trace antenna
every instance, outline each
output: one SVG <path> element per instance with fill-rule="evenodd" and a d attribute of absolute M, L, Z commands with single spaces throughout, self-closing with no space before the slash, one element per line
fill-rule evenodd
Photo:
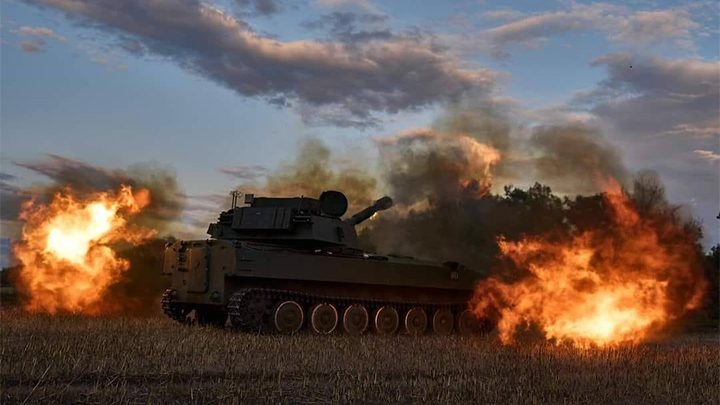
<path fill-rule="evenodd" d="M 232 197 L 232 202 L 231 209 L 233 209 L 237 207 L 237 203 L 238 199 L 243 193 L 239 190 L 234 190 L 229 193 Z"/>

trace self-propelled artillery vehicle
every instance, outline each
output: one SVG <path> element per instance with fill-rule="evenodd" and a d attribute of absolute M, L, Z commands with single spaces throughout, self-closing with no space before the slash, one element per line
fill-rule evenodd
<path fill-rule="evenodd" d="M 221 213 L 217 222 L 209 225 L 210 239 L 179 241 L 166 246 L 161 273 L 171 277 L 171 286 L 162 297 L 162 308 L 166 315 L 180 322 L 190 319 L 207 324 L 229 325 L 247 331 L 272 332 L 292 334 L 306 327 L 319 335 L 338 331 L 356 336 L 370 330 L 380 334 L 408 333 L 421 334 L 431 331 L 436 334 L 475 333 L 488 324 L 475 318 L 467 308 L 478 274 L 455 262 L 437 263 L 417 260 L 412 258 L 371 254 L 360 249 L 355 226 L 392 206 L 392 199 L 384 197 L 347 219 L 342 219 L 349 205 L 345 195 L 337 191 L 324 191 L 318 199 L 305 197 L 283 198 L 255 197 L 251 194 L 244 194 L 244 205 L 237 206 L 240 193 L 234 193 L 232 208 Z"/>

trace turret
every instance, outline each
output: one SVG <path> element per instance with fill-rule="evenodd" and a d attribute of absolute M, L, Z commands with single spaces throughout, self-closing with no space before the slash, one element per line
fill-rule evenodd
<path fill-rule="evenodd" d="M 229 210 L 221 213 L 216 223 L 209 224 L 208 234 L 217 239 L 232 239 L 293 246 L 300 248 L 322 249 L 331 246 L 358 248 L 358 240 L 355 226 L 369 218 L 377 212 L 392 207 L 392 200 L 388 197 L 383 197 L 346 220 L 340 219 L 347 212 L 348 202 L 344 194 L 337 191 L 324 191 L 318 199 L 305 197 L 281 198 L 255 197 L 251 194 L 246 194 L 244 200 L 246 206 L 235 206 L 238 200 L 239 194 L 233 192 L 233 207 Z"/>

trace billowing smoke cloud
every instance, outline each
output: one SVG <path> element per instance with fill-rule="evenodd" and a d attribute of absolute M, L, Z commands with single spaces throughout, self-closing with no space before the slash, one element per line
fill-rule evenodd
<path fill-rule="evenodd" d="M 245 182 L 238 188 L 247 193 L 254 193 L 259 196 L 292 197 L 301 195 L 316 198 L 325 190 L 339 190 L 345 193 L 349 201 L 348 214 L 352 214 L 370 204 L 378 195 L 376 179 L 363 168 L 359 163 L 333 156 L 331 149 L 319 139 L 308 139 L 301 142 L 295 158 L 267 175 L 264 186 Z"/>
<path fill-rule="evenodd" d="M 514 124 L 503 111 L 486 104 L 477 103 L 470 105 L 456 104 L 443 113 L 432 128 L 412 128 L 387 137 L 375 139 L 380 161 L 376 172 L 370 172 L 357 163 L 342 167 L 329 147 L 318 140 L 307 140 L 302 143 L 294 160 L 265 175 L 264 184 L 253 185 L 246 182 L 240 187 L 242 191 L 275 196 L 319 195 L 323 190 L 336 189 L 347 194 L 351 204 L 350 212 L 360 209 L 383 194 L 391 195 L 396 206 L 367 222 L 361 231 L 361 238 L 367 250 L 439 261 L 452 260 L 461 262 L 479 271 L 489 271 L 498 253 L 497 236 L 504 235 L 510 239 L 526 234 L 538 234 L 560 228 L 568 229 L 568 216 L 573 216 L 575 226 L 589 226 L 605 219 L 601 198 L 595 195 L 567 201 L 553 194 L 553 189 L 571 197 L 599 193 L 610 178 L 624 184 L 629 180 L 620 153 L 592 128 L 578 124 L 527 129 Z M 258 173 L 257 168 L 236 168 L 223 171 L 244 178 Z M 510 184 L 532 184 L 536 181 L 553 186 L 536 184 L 527 188 L 501 187 Z"/>
<path fill-rule="evenodd" d="M 627 181 L 627 172 L 618 150 L 613 146 L 603 140 L 598 132 L 582 125 L 575 125 L 544 127 L 535 130 L 530 140 L 530 147 L 540 154 L 534 161 L 538 179 L 556 185 L 556 191 L 571 194 L 591 194 L 600 191 L 604 182 L 611 178 L 623 184 Z"/>
<path fill-rule="evenodd" d="M 384 138 L 377 141 L 384 167 L 385 179 L 397 203 L 404 205 L 411 205 L 427 200 L 433 203 L 442 203 L 446 201 L 452 201 L 461 196 L 479 198 L 489 193 L 491 184 L 491 169 L 500 159 L 500 152 L 466 135 L 445 135 L 429 129 L 417 129 L 404 132 L 392 138 Z"/>
<path fill-rule="evenodd" d="M 472 105 L 454 105 L 443 114 L 433 127 L 407 130 L 393 136 L 375 140 L 382 159 L 382 183 L 397 203 L 396 208 L 381 215 L 362 231 L 362 240 L 367 243 L 366 247 L 383 253 L 417 257 L 438 261 L 452 260 L 461 262 L 481 272 L 497 267 L 497 237 L 502 235 L 512 240 L 527 234 L 539 234 L 560 229 L 568 230 L 568 216 L 577 216 L 579 226 L 600 223 L 606 217 L 599 197 L 580 197 L 574 200 L 557 197 L 553 191 L 570 196 L 597 194 L 611 178 L 625 185 L 628 176 L 619 152 L 593 128 L 579 124 L 525 128 L 514 123 L 503 111 L 483 103 Z M 524 189 L 512 187 L 508 184 L 531 184 L 536 181 L 541 183 Z M 593 218 L 582 223 L 584 215 L 589 213 Z"/>
<path fill-rule="evenodd" d="M 470 109 L 454 106 L 431 128 L 410 130 L 377 141 L 383 161 L 381 178 L 390 195 L 396 197 L 397 206 L 374 219 L 359 235 L 365 249 L 389 255 L 410 256 L 435 261 L 457 261 L 482 274 L 490 276 L 491 286 L 533 285 L 535 267 L 554 255 L 552 247 L 565 246 L 584 235 L 599 235 L 604 245 L 597 243 L 589 263 L 599 262 L 600 275 L 612 279 L 610 269 L 624 274 L 631 270 L 648 272 L 661 281 L 672 279 L 667 285 L 669 319 L 674 322 L 687 315 L 688 309 L 699 309 L 708 284 L 700 273 L 702 227 L 679 207 L 668 204 L 663 183 L 654 172 L 628 173 L 619 150 L 603 138 L 597 128 L 577 123 L 523 129 L 492 109 Z M 501 312 L 513 307 L 517 295 L 493 301 L 498 289 L 479 287 L 473 306 L 490 298 L 489 310 L 476 313 L 499 321 Z M 523 262 L 508 260 L 502 248 L 540 240 L 547 245 Z M 638 218 L 630 230 L 618 232 L 617 205 L 609 204 L 608 192 L 612 192 L 616 199 L 623 198 L 623 207 Z M 538 183 L 520 188 L 505 184 L 528 184 L 529 180 Z M 683 271 L 675 271 L 677 263 L 684 263 Z M 670 255 L 674 261 L 655 260 Z M 510 337 L 514 329 L 502 332 Z M 547 271 L 557 271 L 556 267 L 549 266 Z M 524 307 L 537 308 L 539 304 Z M 526 290 L 518 289 L 521 296 Z M 578 269 L 566 267 L 571 272 Z"/>
<path fill-rule="evenodd" d="M 624 185 L 629 178 L 618 149 L 605 140 L 597 129 L 580 123 L 525 128 L 513 122 L 503 110 L 484 102 L 469 105 L 457 104 L 450 107 L 431 128 L 416 128 L 403 131 L 393 136 L 375 139 L 381 155 L 383 181 L 400 204 L 412 205 L 428 198 L 453 201 L 466 197 L 476 199 L 487 194 L 491 185 L 526 184 L 537 181 L 550 185 L 561 194 L 593 194 L 601 191 L 608 179 L 613 179 Z"/>
<path fill-rule="evenodd" d="M 3 220 L 17 220 L 21 204 L 31 198 L 35 198 L 40 202 L 48 202 L 54 194 L 69 187 L 79 198 L 102 191 L 117 191 L 123 183 L 136 189 L 144 188 L 149 190 L 151 198 L 150 204 L 134 220 L 144 225 L 162 232 L 181 214 L 184 204 L 175 173 L 170 168 L 151 163 L 142 163 L 131 166 L 126 170 L 107 169 L 84 162 L 52 154 L 48 154 L 45 160 L 37 162 L 15 162 L 17 166 L 27 169 L 44 176 L 52 181 L 50 185 L 36 186 L 25 189 L 3 185 Z"/>

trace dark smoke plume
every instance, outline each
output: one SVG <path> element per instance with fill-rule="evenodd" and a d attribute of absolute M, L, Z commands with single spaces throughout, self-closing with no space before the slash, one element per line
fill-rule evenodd
<path fill-rule="evenodd" d="M 455 201 L 459 198 L 477 198 L 483 196 L 491 185 L 496 185 L 495 192 L 501 191 L 496 187 L 508 184 L 531 184 L 536 181 L 547 184 L 560 193 L 570 195 L 598 193 L 611 178 L 623 185 L 627 182 L 628 176 L 619 151 L 594 128 L 580 123 L 538 127 L 527 129 L 512 121 L 505 110 L 483 101 L 471 103 L 456 103 L 444 112 L 431 128 L 410 129 L 391 137 L 377 139 L 383 169 L 382 182 L 398 203 L 412 205 L 429 198 Z"/>
<path fill-rule="evenodd" d="M 497 179 L 516 176 L 519 162 L 515 159 L 520 143 L 517 136 L 513 136 L 513 122 L 510 117 L 510 113 L 482 99 L 478 101 L 464 100 L 450 105 L 440 116 L 433 125 L 433 129 L 442 134 L 453 136 L 467 136 L 482 144 L 493 148 L 501 153 L 502 159 L 493 166 L 493 176 Z"/>
<path fill-rule="evenodd" d="M 527 184 L 529 180 L 550 184 L 566 195 L 591 194 L 601 191 L 604 181 L 611 178 L 625 183 L 627 175 L 618 152 L 593 129 L 579 124 L 525 129 L 514 124 L 503 111 L 486 104 L 459 103 L 447 110 L 431 128 L 413 128 L 375 141 L 379 154 L 378 172 L 372 175 L 357 164 L 340 170 L 332 150 L 320 141 L 312 139 L 302 142 L 295 159 L 267 175 L 265 185 L 243 184 L 241 190 L 262 195 L 285 196 L 318 196 L 323 190 L 334 189 L 345 192 L 351 204 L 350 212 L 359 209 L 383 194 L 391 195 L 396 206 L 365 223 L 360 236 L 365 249 L 381 253 L 410 256 L 437 261 L 456 260 L 482 272 L 491 271 L 498 253 L 497 237 L 518 238 L 526 234 L 539 234 L 551 231 L 566 233 L 570 229 L 568 218 L 574 219 L 575 227 L 590 226 L 602 222 L 605 216 L 601 198 L 592 195 L 571 200 L 556 196 L 548 186 L 539 184 L 526 188 L 506 187 L 503 194 L 501 186 L 510 183 Z"/>
<path fill-rule="evenodd" d="M 340 190 L 345 193 L 349 201 L 348 214 L 352 214 L 370 204 L 373 200 L 378 198 L 376 187 L 377 183 L 374 177 L 352 162 L 350 166 L 334 158 L 331 149 L 321 141 L 316 139 L 308 139 L 301 142 L 294 160 L 283 165 L 275 171 L 267 175 L 265 185 L 260 186 L 249 184 L 240 185 L 239 188 L 245 192 L 252 192 L 259 196 L 290 197 L 303 195 L 309 197 L 316 198 L 325 190 Z"/>
<path fill-rule="evenodd" d="M 453 260 L 461 262 L 481 272 L 488 272 L 497 267 L 497 236 L 504 235 L 507 239 L 519 238 L 523 235 L 555 232 L 559 236 L 570 231 L 569 218 L 576 218 L 578 227 L 601 223 L 606 217 L 600 197 L 592 195 L 601 191 L 606 181 L 613 178 L 623 185 L 628 178 L 619 153 L 592 128 L 579 124 L 526 129 L 514 123 L 502 110 L 485 103 L 471 104 L 455 104 L 438 119 L 433 128 L 407 130 L 394 136 L 377 140 L 382 162 L 382 182 L 398 204 L 392 212 L 384 213 L 362 232 L 361 237 L 367 248 L 383 253 L 417 257 L 437 261 Z M 525 184 L 539 182 L 525 189 L 506 186 L 503 193 L 499 187 L 508 184 Z M 572 199 L 555 196 L 553 189 L 569 196 L 590 195 Z"/>
<path fill-rule="evenodd" d="M 599 133 L 588 127 L 578 124 L 562 126 L 542 127 L 533 131 L 529 144 L 531 150 L 539 154 L 534 160 L 538 179 L 553 185 L 558 192 L 572 194 L 589 194 L 596 193 L 602 190 L 604 182 L 611 178 L 624 185 L 627 179 L 627 172 L 617 149 L 612 145 L 604 141 Z"/>
<path fill-rule="evenodd" d="M 118 252 L 118 256 L 130 261 L 130 268 L 123 275 L 121 281 L 111 287 L 107 295 L 107 301 L 114 305 L 110 309 L 118 313 L 148 316 L 161 313 L 160 296 L 170 285 L 170 278 L 161 275 L 162 257 L 164 253 L 165 243 L 174 242 L 174 238 L 156 238 L 135 246 L 129 247 Z"/>
<path fill-rule="evenodd" d="M 401 205 L 411 205 L 421 202 L 440 203 L 453 201 L 460 197 L 480 198 L 490 191 L 491 169 L 500 159 L 500 153 L 495 149 L 479 142 L 465 135 L 448 136 L 429 129 L 418 129 L 404 132 L 392 138 L 384 138 L 377 141 L 385 180 L 396 202 Z"/>
<path fill-rule="evenodd" d="M 181 214 L 184 204 L 175 173 L 169 168 L 152 163 L 135 164 L 126 170 L 107 169 L 84 162 L 48 153 L 46 160 L 35 162 L 15 162 L 16 165 L 42 175 L 52 180 L 52 184 L 30 187 L 25 189 L 3 190 L 2 212 L 4 220 L 17 220 L 21 204 L 31 198 L 35 198 L 40 203 L 50 202 L 54 194 L 68 188 L 80 198 L 99 192 L 110 191 L 116 192 L 122 184 L 131 186 L 135 190 L 144 188 L 149 190 L 151 197 L 150 204 L 138 215 L 132 218 L 133 222 L 147 226 L 162 233 Z"/>

